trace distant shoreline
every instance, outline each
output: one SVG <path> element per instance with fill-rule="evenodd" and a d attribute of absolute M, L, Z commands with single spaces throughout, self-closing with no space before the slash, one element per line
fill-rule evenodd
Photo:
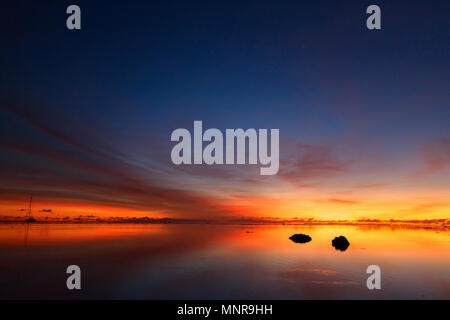
<path fill-rule="evenodd" d="M 100 221 L 82 220 L 74 220 L 66 221 L 62 220 L 42 221 L 38 220 L 30 224 L 84 224 L 86 225 L 93 224 L 116 225 L 121 224 L 126 225 L 137 224 L 146 225 L 150 224 L 157 225 L 224 225 L 247 226 L 331 226 L 329 225 L 341 226 L 381 227 L 400 228 L 423 229 L 433 230 L 450 231 L 450 225 L 447 219 L 439 220 L 409 221 L 290 221 L 286 222 L 268 221 L 229 221 L 225 222 L 215 221 L 176 220 L 165 220 L 161 219 L 149 220 L 129 219 L 131 220 L 115 220 L 111 221 L 105 220 Z M 28 224 L 23 220 L 0 220 L 0 224 Z"/>

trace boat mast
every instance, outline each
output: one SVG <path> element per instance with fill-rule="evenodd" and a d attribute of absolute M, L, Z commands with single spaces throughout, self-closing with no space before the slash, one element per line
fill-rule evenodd
<path fill-rule="evenodd" d="M 32 195 L 30 195 L 29 212 L 28 210 L 27 218 L 28 217 L 30 217 L 31 215 L 32 210 L 31 212 L 32 204 Z"/>

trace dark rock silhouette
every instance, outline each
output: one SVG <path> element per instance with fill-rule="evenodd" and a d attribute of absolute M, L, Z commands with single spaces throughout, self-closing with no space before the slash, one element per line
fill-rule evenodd
<path fill-rule="evenodd" d="M 307 235 L 303 234 L 293 234 L 289 239 L 296 243 L 306 243 L 311 241 L 311 237 Z"/>
<path fill-rule="evenodd" d="M 337 250 L 344 251 L 348 248 L 350 244 L 348 240 L 343 236 L 338 236 L 340 237 L 335 237 L 332 241 L 332 246 Z"/>

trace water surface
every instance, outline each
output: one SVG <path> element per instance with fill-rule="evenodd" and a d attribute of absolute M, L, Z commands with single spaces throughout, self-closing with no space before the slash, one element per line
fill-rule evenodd
<path fill-rule="evenodd" d="M 216 225 L 51 224 L 0 224 L 0 298 L 19 299 L 192 299 L 450 299 L 450 231 L 352 226 L 268 226 Z M 66 290 L 66 267 L 73 264 L 80 265 L 82 272 L 82 291 Z M 382 290 L 368 290 L 366 286 L 366 267 L 374 264 L 380 266 L 382 273 Z M 351 243 L 346 251 L 337 250 L 331 246 L 332 238 L 343 234 Z M 288 238 L 296 233 L 305 233 L 313 239 L 307 243 L 295 243 Z"/>

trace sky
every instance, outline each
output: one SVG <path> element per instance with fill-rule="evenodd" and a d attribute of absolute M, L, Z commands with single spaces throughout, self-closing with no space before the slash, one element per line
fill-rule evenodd
<path fill-rule="evenodd" d="M 258 218 L 343 220 L 364 219 L 447 219 L 450 211 L 450 105 L 449 92 L 450 6 L 448 1 L 235 1 L 226 2 L 196 1 L 54 1 L 11 1 L 3 6 L 0 22 L 0 216 L 23 216 L 31 193 L 33 197 L 33 214 L 37 217 L 76 217 L 82 215 L 106 217 L 141 217 L 224 220 L 245 217 Z M 171 161 L 171 132 L 179 127 L 192 131 L 194 120 L 202 120 L 204 128 L 280 129 L 280 169 L 276 176 L 260 176 L 259 165 L 174 165 Z M 73 3 L 81 7 L 81 30 L 67 30 L 65 9 Z M 382 30 L 368 30 L 366 8 L 375 3 L 381 7 Z"/>

